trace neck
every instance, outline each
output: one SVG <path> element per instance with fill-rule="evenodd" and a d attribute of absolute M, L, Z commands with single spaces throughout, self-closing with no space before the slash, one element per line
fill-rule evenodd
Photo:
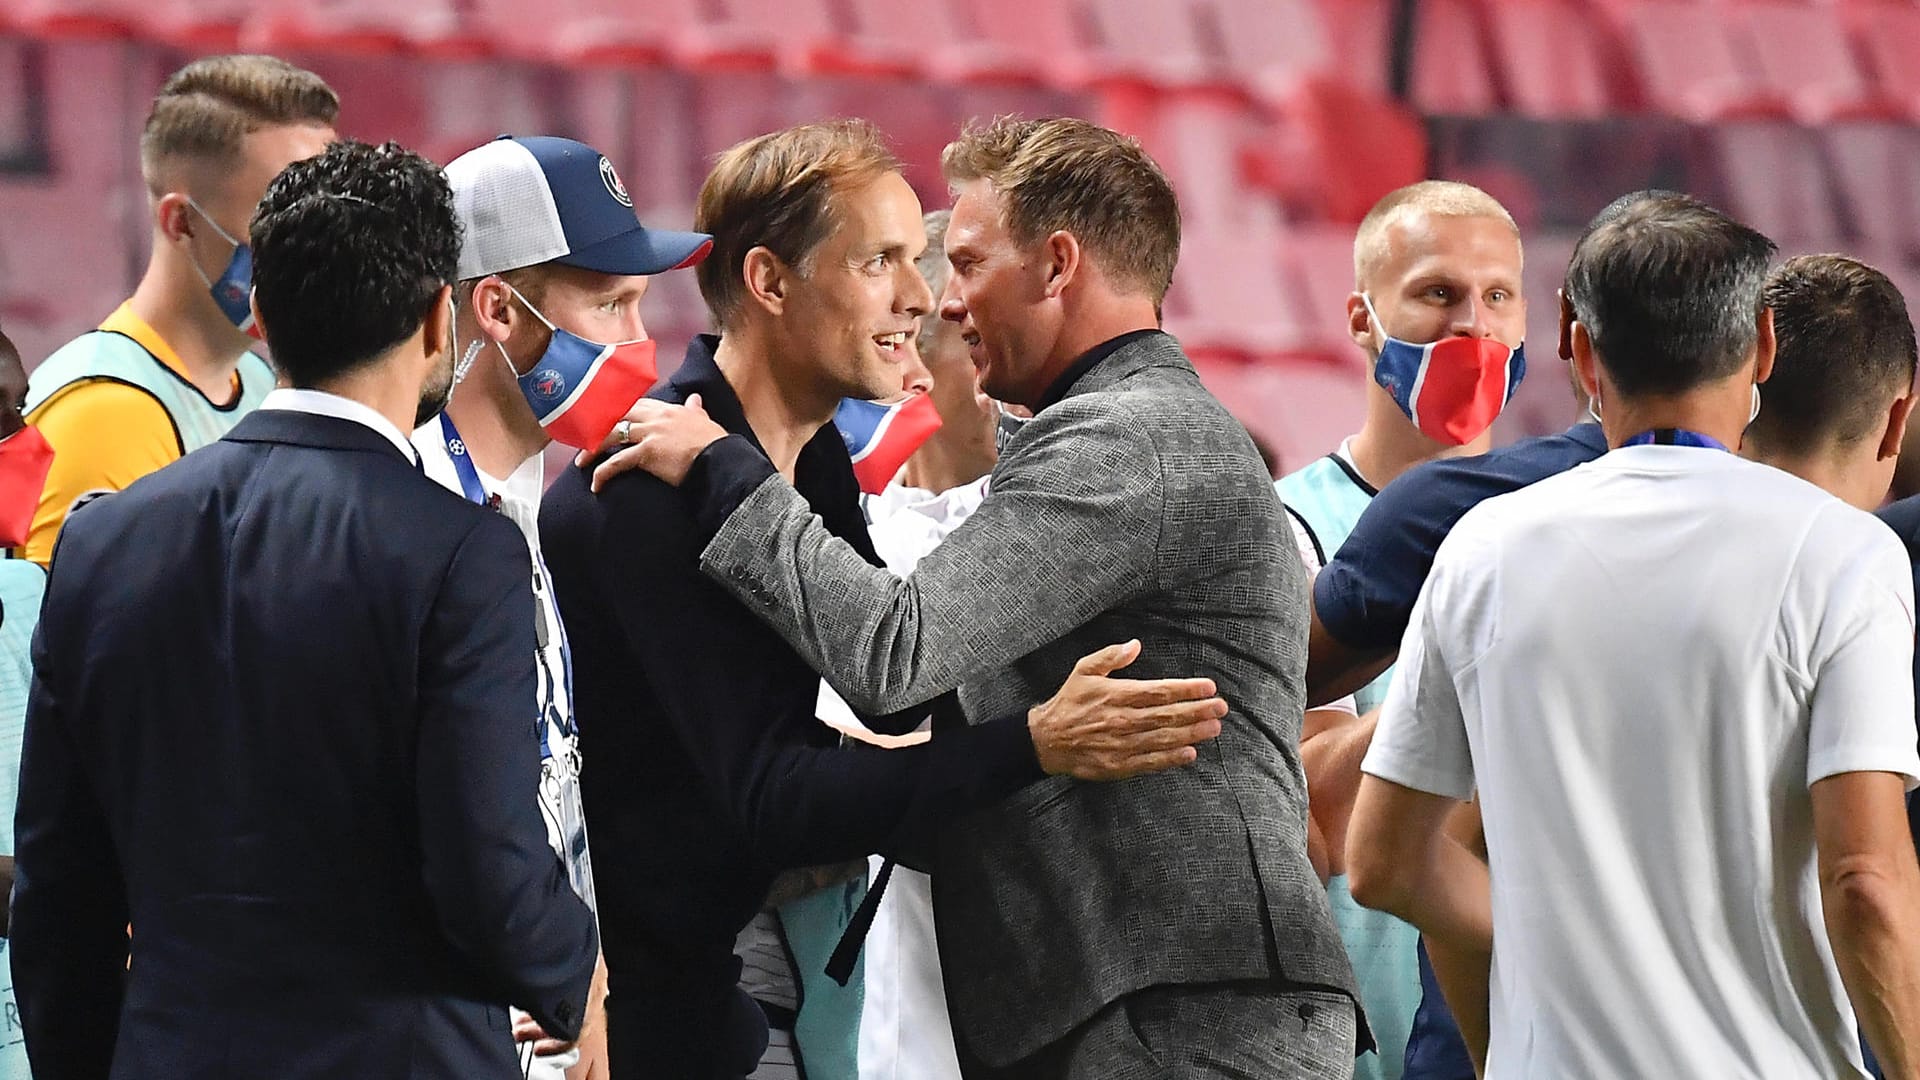
<path fill-rule="evenodd" d="M 1412 467 L 1432 459 L 1481 453 L 1490 446 L 1491 434 L 1484 434 L 1463 446 L 1451 446 L 1428 437 L 1407 418 L 1384 390 L 1369 380 L 1366 421 L 1349 446 L 1355 465 L 1363 478 L 1378 491 Z"/>
<path fill-rule="evenodd" d="M 187 380 L 218 405 L 226 403 L 233 395 L 232 377 L 248 347 L 248 339 L 225 318 L 191 269 L 169 266 L 167 249 L 157 247 L 144 276 L 130 301 L 130 308 L 170 346 L 182 364 Z"/>
<path fill-rule="evenodd" d="M 994 420 L 988 415 L 984 431 L 957 425 L 944 425 L 908 459 L 902 479 L 907 486 L 938 493 L 968 484 L 991 472 L 997 460 Z"/>
<path fill-rule="evenodd" d="M 1709 437 L 1730 448 L 1740 448 L 1750 412 L 1750 379 L 1738 378 L 1738 394 L 1728 383 L 1720 383 L 1675 395 L 1622 398 L 1618 393 L 1602 395 L 1602 425 L 1610 447 L 1618 448 L 1629 438 L 1651 430 L 1682 429 Z"/>
<path fill-rule="evenodd" d="M 831 420 L 839 398 L 821 393 L 808 382 L 790 376 L 782 379 L 784 365 L 776 362 L 773 345 L 762 335 L 750 329 L 723 333 L 715 356 L 716 364 L 739 400 L 747 422 L 773 466 L 792 484 L 799 451 Z"/>
<path fill-rule="evenodd" d="M 1886 498 L 1886 489 L 1874 490 L 1875 478 L 1870 475 L 1871 471 L 1858 468 L 1849 460 L 1844 448 L 1833 447 L 1801 453 L 1787 453 L 1772 449 L 1749 437 L 1740 447 L 1741 456 L 1776 468 L 1801 478 L 1853 506 L 1868 511 L 1876 510 Z"/>
<path fill-rule="evenodd" d="M 446 410 L 476 467 L 492 477 L 506 479 L 532 456 L 543 452 L 550 442 L 517 389 L 517 385 L 503 378 L 482 378 L 478 369 L 488 358 L 479 357 L 469 375 L 454 392 Z M 490 341 L 482 349 L 493 347 Z"/>
<path fill-rule="evenodd" d="M 1152 302 L 1147 297 L 1088 291 L 1065 313 L 1062 330 L 1047 361 L 1036 375 L 1036 384 L 1030 388 L 1027 401 L 1014 403 L 1037 409 L 1041 400 L 1074 363 L 1092 349 L 1119 336 L 1136 331 L 1160 329 L 1160 320 Z"/>
<path fill-rule="evenodd" d="M 324 383 L 316 384 L 316 389 L 366 405 L 388 419 L 403 434 L 411 431 L 420 405 L 420 379 L 416 372 L 409 378 L 400 377 L 399 355 L 410 348 L 417 357 L 421 346 L 421 338 L 418 334 L 387 354 Z"/>

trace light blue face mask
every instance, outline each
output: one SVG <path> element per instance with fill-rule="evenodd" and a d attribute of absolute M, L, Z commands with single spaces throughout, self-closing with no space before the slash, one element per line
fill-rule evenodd
<path fill-rule="evenodd" d="M 205 283 L 214 302 L 235 327 L 258 339 L 260 335 L 256 328 L 250 301 L 252 261 L 250 248 L 224 230 L 190 195 L 185 200 L 219 236 L 233 246 L 233 253 L 218 280 L 209 280 L 197 260 L 189 259 L 195 270 Z"/>

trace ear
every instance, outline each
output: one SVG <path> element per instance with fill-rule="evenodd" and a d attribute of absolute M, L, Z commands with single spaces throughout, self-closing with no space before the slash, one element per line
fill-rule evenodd
<path fill-rule="evenodd" d="M 1601 401 L 1604 409 L 1604 401 L 1600 391 L 1597 355 L 1593 349 L 1591 338 L 1585 326 L 1576 321 L 1564 332 L 1569 339 L 1569 349 L 1576 377 L 1590 401 Z"/>
<path fill-rule="evenodd" d="M 494 274 L 475 283 L 470 303 L 471 314 L 479 332 L 495 341 L 504 343 L 510 338 L 519 315 L 511 302 L 512 292 L 503 279 Z"/>
<path fill-rule="evenodd" d="M 1362 294 L 1356 290 L 1347 297 L 1346 308 L 1350 337 L 1359 345 L 1370 352 L 1374 350 L 1374 324 Z"/>
<path fill-rule="evenodd" d="M 777 316 L 784 314 L 785 294 L 790 290 L 794 272 L 781 258 L 764 246 L 756 246 L 747 253 L 743 261 L 742 273 L 748 297 L 770 314 Z"/>
<path fill-rule="evenodd" d="M 1897 458 L 1901 450 L 1908 422 L 1916 402 L 1916 394 L 1910 393 L 1893 401 L 1889 408 L 1887 429 L 1883 433 L 1875 460 L 1885 460 Z"/>
<path fill-rule="evenodd" d="M 1557 289 L 1556 294 L 1558 302 L 1558 352 L 1561 359 L 1569 361 L 1573 360 L 1572 332 L 1575 321 L 1575 315 L 1570 301 L 1563 289 Z"/>
<path fill-rule="evenodd" d="M 423 333 L 426 357 L 436 357 L 448 347 L 453 327 L 452 285 L 443 285 L 436 293 L 423 321 Z"/>
<path fill-rule="evenodd" d="M 259 333 L 263 341 L 267 338 L 267 326 L 259 308 L 257 298 L 257 292 L 249 288 L 249 305 L 255 328 Z"/>
<path fill-rule="evenodd" d="M 1056 299 L 1079 274 L 1085 254 L 1079 240 L 1071 233 L 1064 230 L 1058 230 L 1049 235 L 1044 242 L 1044 253 L 1047 278 L 1043 294 L 1049 299 Z"/>
<path fill-rule="evenodd" d="M 1756 332 L 1755 383 L 1764 383 L 1771 375 L 1773 369 L 1776 351 L 1776 340 L 1773 321 L 1773 311 L 1769 308 L 1762 308 L 1756 320 Z"/>
<path fill-rule="evenodd" d="M 184 238 L 193 236 L 198 222 L 194 220 L 195 214 L 185 195 L 179 192 L 169 192 L 156 199 L 153 206 L 154 219 L 157 228 L 167 241 L 176 242 Z"/>

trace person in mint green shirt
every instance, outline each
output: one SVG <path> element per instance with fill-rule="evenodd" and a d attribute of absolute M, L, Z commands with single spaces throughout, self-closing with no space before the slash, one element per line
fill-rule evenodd
<path fill-rule="evenodd" d="M 1483 453 L 1490 447 L 1490 427 L 1524 375 L 1525 301 L 1521 291 L 1523 256 L 1519 230 L 1506 208 L 1477 187 L 1449 181 L 1426 181 L 1391 192 L 1372 208 L 1357 230 L 1354 249 L 1355 286 L 1346 303 L 1350 336 L 1368 357 L 1367 407 L 1361 429 L 1325 456 L 1284 477 L 1275 485 L 1315 570 L 1334 554 L 1378 490 L 1415 465 L 1438 457 Z M 1355 1060 L 1356 1080 L 1399 1080 L 1409 1030 L 1421 997 L 1416 931 L 1403 921 L 1356 905 L 1347 891 L 1344 862 L 1346 823 L 1390 669 L 1353 694 L 1352 706 L 1308 709 L 1302 731 L 1302 760 L 1308 776 L 1313 824 L 1326 840 L 1330 861 L 1329 898 L 1359 983 L 1366 1017 L 1378 1047 Z"/>

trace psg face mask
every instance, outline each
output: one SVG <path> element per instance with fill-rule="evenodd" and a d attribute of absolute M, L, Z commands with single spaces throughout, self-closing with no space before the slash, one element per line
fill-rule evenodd
<path fill-rule="evenodd" d="M 197 260 L 190 260 L 207 287 L 215 303 L 234 326 L 258 340 L 262 337 L 255 323 L 250 302 L 252 261 L 250 248 L 229 234 L 188 195 L 187 202 L 219 236 L 234 247 L 227 265 L 218 280 L 209 280 Z"/>
<path fill-rule="evenodd" d="M 597 449 L 632 406 L 657 380 L 656 345 L 649 338 L 610 344 L 595 343 L 556 326 L 509 284 L 508 288 L 552 333 L 547 349 L 525 374 L 513 371 L 520 390 L 547 435 L 554 440 L 580 449 Z"/>
<path fill-rule="evenodd" d="M 1441 443 L 1457 446 L 1471 442 L 1491 426 L 1522 381 L 1526 368 L 1523 346 L 1510 347 L 1492 338 L 1449 337 L 1423 345 L 1389 336 L 1365 293 L 1361 296 L 1383 340 L 1373 377 L 1423 434 Z"/>
<path fill-rule="evenodd" d="M 876 494 L 884 490 L 908 459 L 941 426 L 942 421 L 928 393 L 915 393 L 902 401 L 888 404 L 849 398 L 843 400 L 836 410 L 834 422 L 848 449 L 861 490 L 868 494 Z"/>

